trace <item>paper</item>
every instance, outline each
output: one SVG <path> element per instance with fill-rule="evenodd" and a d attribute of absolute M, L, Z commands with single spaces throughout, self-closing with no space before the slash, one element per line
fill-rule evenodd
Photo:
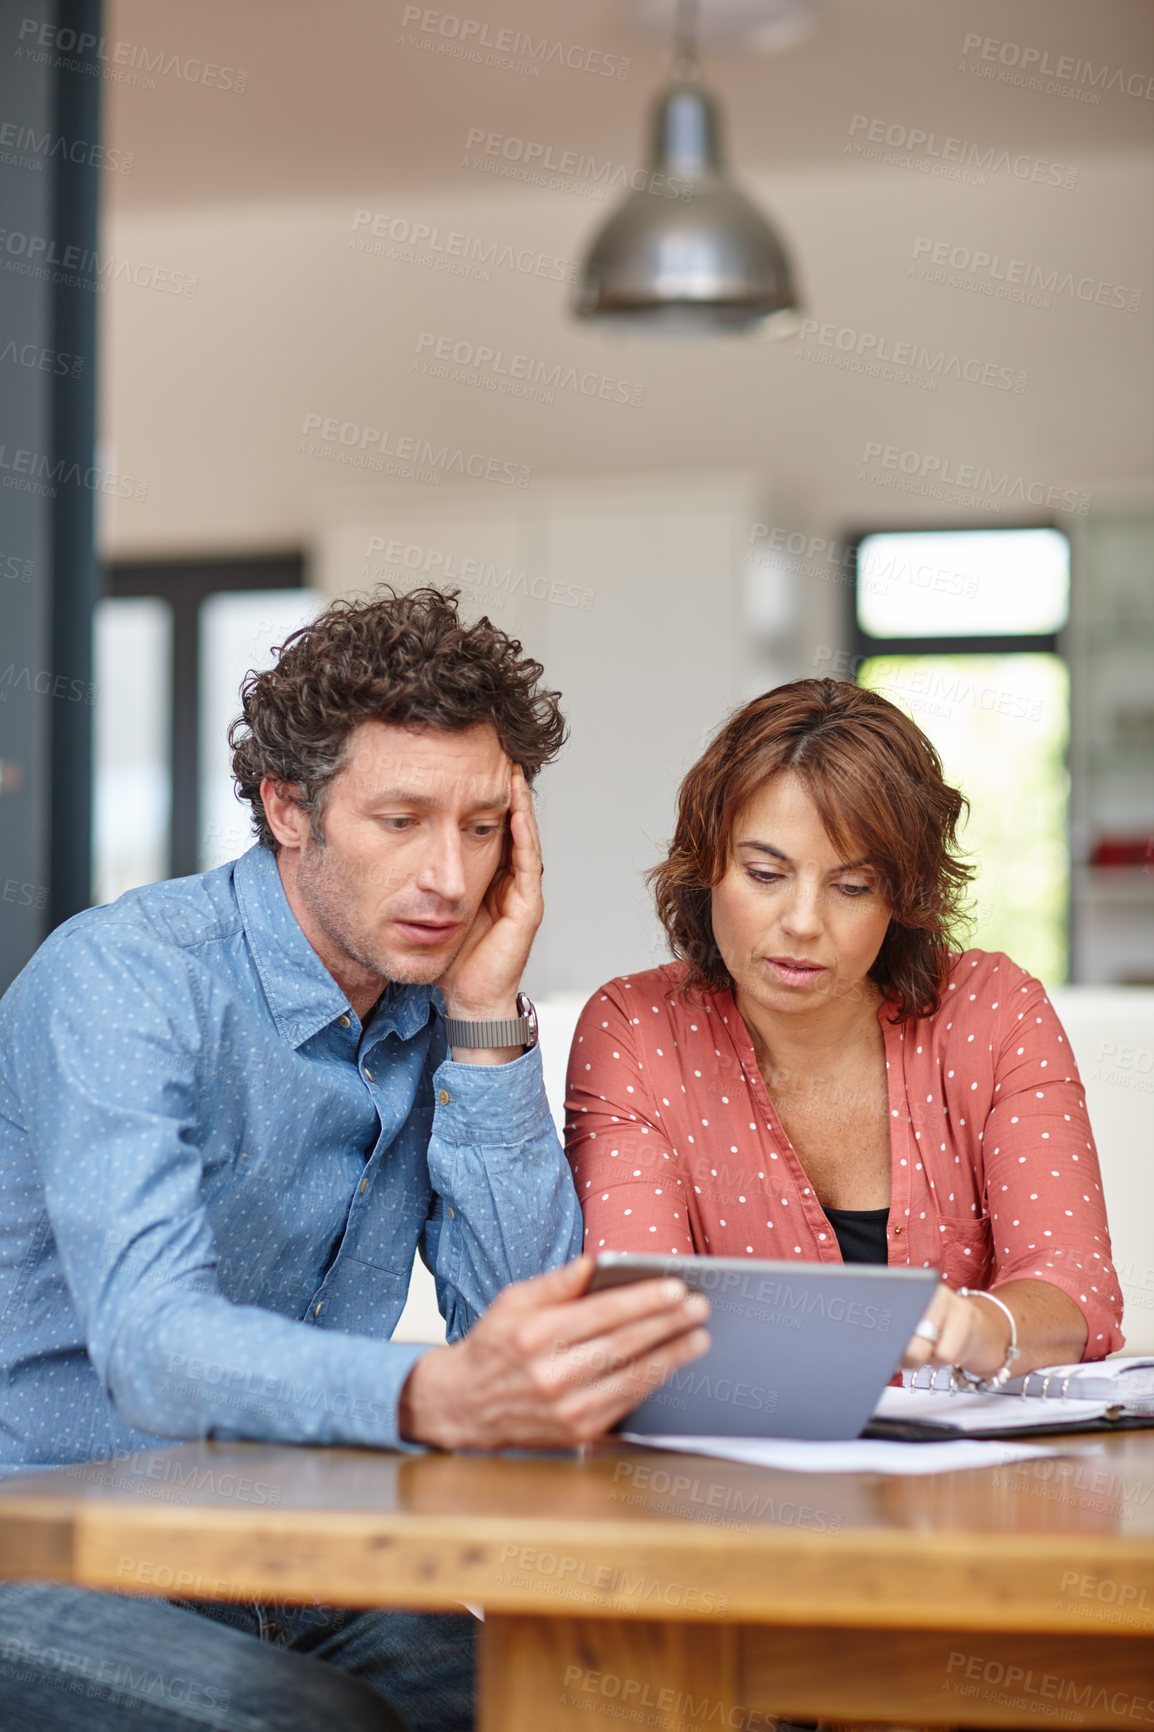
<path fill-rule="evenodd" d="M 778 1439 L 752 1439 L 700 1436 L 696 1437 L 623 1433 L 624 1440 L 658 1449 L 709 1456 L 757 1466 L 810 1473 L 871 1473 L 911 1476 L 999 1466 L 1027 1458 L 1068 1453 L 1059 1447 L 958 1439 L 939 1443 L 908 1443 L 879 1440 L 821 1441 Z"/>
<path fill-rule="evenodd" d="M 888 1420 L 929 1422 L 953 1425 L 963 1430 L 1028 1430 L 1033 1427 L 1068 1422 L 1076 1423 L 1102 1418 L 1110 1404 L 1103 1400 L 1048 1399 L 1044 1402 L 1016 1395 L 964 1392 L 951 1395 L 947 1391 L 888 1387 L 881 1394 L 874 1417 Z"/>

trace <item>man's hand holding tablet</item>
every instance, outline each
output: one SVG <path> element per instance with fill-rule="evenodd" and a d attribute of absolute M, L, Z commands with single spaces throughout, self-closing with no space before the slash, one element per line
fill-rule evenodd
<path fill-rule="evenodd" d="M 600 1437 L 681 1366 L 707 1353 L 711 1337 L 702 1325 L 710 1311 L 708 1298 L 690 1293 L 681 1280 L 665 1276 L 586 1294 L 594 1260 L 584 1255 L 564 1267 L 506 1288 L 462 1340 L 422 1356 L 409 1375 L 400 1401 L 400 1431 L 403 1438 L 444 1448 L 572 1447 Z"/>

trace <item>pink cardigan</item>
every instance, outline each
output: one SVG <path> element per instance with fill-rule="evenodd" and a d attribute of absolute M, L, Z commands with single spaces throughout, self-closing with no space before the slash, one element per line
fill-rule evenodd
<path fill-rule="evenodd" d="M 1075 1060 L 1042 985 L 1003 954 L 969 950 L 956 958 L 942 1006 L 935 1015 L 895 1026 L 881 1008 L 891 1120 L 892 1184 L 888 1233 L 889 1264 L 935 1266 L 952 1285 L 989 1286 L 1022 1276 L 1045 1279 L 1069 1294 L 1088 1319 L 1087 1359 L 1097 1359 L 1122 1346 L 1120 1285 L 1114 1272 L 1098 1164 Z M 579 1021 L 568 1068 L 566 1144 L 584 1214 L 586 1249 L 840 1262 L 837 1239 L 782 1128 L 756 1064 L 751 1038 L 728 990 L 685 1001 L 674 990 L 685 969 L 673 964 L 611 981 L 589 1000 Z"/>

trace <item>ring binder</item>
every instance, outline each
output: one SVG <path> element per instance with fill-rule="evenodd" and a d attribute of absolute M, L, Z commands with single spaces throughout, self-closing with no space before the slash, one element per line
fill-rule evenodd
<path fill-rule="evenodd" d="M 968 1391 L 953 1378 L 952 1367 L 923 1367 L 903 1373 L 904 1394 L 912 1399 L 908 1413 L 904 1409 L 903 1392 L 892 1388 L 884 1390 L 870 1435 L 900 1437 L 913 1441 L 944 1435 L 1016 1438 L 1033 1434 L 1098 1431 L 1154 1425 L 1154 1358 L 1120 1357 L 1110 1360 L 1035 1368 L 1001 1391 Z M 925 1397 L 944 1393 L 958 1397 L 956 1403 L 941 1403 L 940 1418 Z M 1030 1401 L 1041 1404 L 1036 1416 L 1028 1413 Z M 949 1375 L 948 1391 L 941 1375 Z"/>
<path fill-rule="evenodd" d="M 908 1387 L 930 1393 L 941 1393 L 958 1394 L 958 1389 L 954 1367 L 947 1365 L 935 1367 L 924 1365 L 917 1368 Z M 923 1385 L 918 1381 L 923 1371 L 929 1372 L 929 1382 Z M 939 1386 L 938 1377 L 948 1374 L 948 1382 L 943 1386 Z"/>

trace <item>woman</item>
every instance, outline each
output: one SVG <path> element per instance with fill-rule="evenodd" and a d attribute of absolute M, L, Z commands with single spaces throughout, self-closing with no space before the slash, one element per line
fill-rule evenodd
<path fill-rule="evenodd" d="M 958 1366 L 995 1386 L 1036 1366 L 1099 1358 L 1121 1346 L 1121 1315 L 1096 1156 L 1074 1058 L 1042 986 L 1003 954 L 949 948 L 970 871 L 956 856 L 964 797 L 944 782 L 937 752 L 913 722 L 879 694 L 834 680 L 800 680 L 757 698 L 728 721 L 684 779 L 670 854 L 652 876 L 675 963 L 611 981 L 585 1006 L 571 1050 L 566 1143 L 584 1213 L 586 1249 L 937 1267 L 944 1278 L 903 1363 Z"/>

